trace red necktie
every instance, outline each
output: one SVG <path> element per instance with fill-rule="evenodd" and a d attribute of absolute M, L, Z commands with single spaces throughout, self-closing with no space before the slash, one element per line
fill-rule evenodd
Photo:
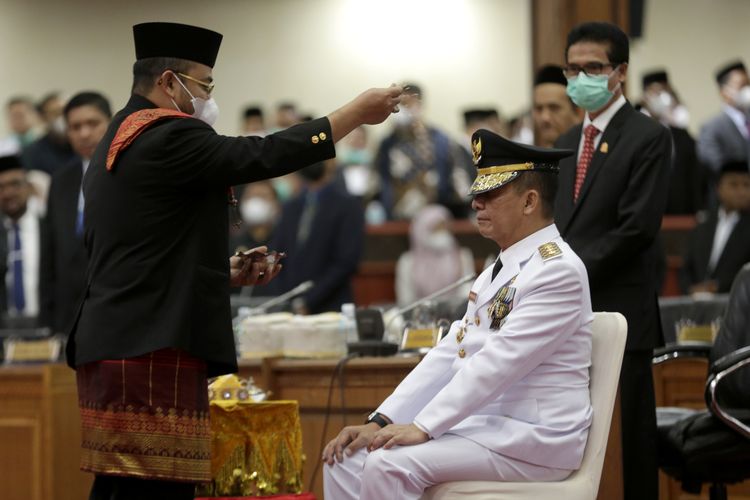
<path fill-rule="evenodd" d="M 584 144 L 577 166 L 574 190 L 574 202 L 577 201 L 580 191 L 585 179 L 587 171 L 594 153 L 594 140 L 600 132 L 594 125 L 588 125 L 584 132 Z"/>

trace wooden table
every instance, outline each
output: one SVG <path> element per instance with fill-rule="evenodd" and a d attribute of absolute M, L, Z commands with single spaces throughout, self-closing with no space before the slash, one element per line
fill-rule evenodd
<path fill-rule="evenodd" d="M 0 477 L 1 497 L 5 500 L 79 500 L 88 497 L 93 476 L 79 472 L 80 446 L 80 432 L 75 380 L 75 373 L 66 366 L 59 364 L 46 364 L 23 366 L 0 366 Z"/>
<path fill-rule="evenodd" d="M 343 380 L 336 378 L 330 392 L 330 409 L 328 404 L 331 381 L 337 364 L 336 360 L 296 360 L 272 358 L 261 361 L 241 361 L 240 372 L 241 377 L 252 376 L 257 385 L 272 392 L 272 399 L 293 399 L 299 401 L 300 413 L 303 436 L 303 451 L 307 458 L 303 474 L 305 488 L 323 499 L 322 472 L 319 467 L 313 482 L 312 477 L 322 449 L 321 444 L 333 438 L 344 425 L 361 424 L 369 413 L 380 404 L 418 363 L 418 358 L 393 358 L 356 358 L 347 363 L 343 371 Z M 600 499 L 615 500 L 622 497 L 619 417 L 613 419 L 600 491 Z M 327 413 L 330 417 L 325 427 Z M 614 414 L 619 416 L 619 409 Z"/>

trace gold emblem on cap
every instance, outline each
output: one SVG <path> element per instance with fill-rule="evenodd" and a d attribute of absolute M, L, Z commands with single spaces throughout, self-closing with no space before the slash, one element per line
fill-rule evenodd
<path fill-rule="evenodd" d="M 474 165 L 478 165 L 478 164 L 481 159 L 482 147 L 481 138 L 478 138 L 474 141 L 472 141 L 472 153 L 473 161 Z"/>
<path fill-rule="evenodd" d="M 554 258 L 558 256 L 562 255 L 562 251 L 556 243 L 552 242 L 548 242 L 538 247 L 538 249 L 543 260 L 544 261 Z"/>
<path fill-rule="evenodd" d="M 605 154 L 608 153 L 608 144 L 607 142 L 603 142 L 600 147 L 600 152 Z"/>

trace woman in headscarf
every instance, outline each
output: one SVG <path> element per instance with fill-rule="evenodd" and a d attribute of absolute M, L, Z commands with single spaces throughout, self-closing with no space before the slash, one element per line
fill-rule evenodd
<path fill-rule="evenodd" d="M 428 205 L 418 212 L 412 222 L 410 229 L 410 250 L 400 256 L 396 268 L 396 299 L 399 306 L 404 306 L 429 295 L 453 283 L 463 276 L 474 272 L 474 260 L 470 250 L 459 246 L 453 234 L 449 231 L 448 224 L 452 218 L 450 213 L 446 208 L 436 205 Z M 454 298 L 466 299 L 470 290 L 471 282 L 440 298 L 443 300 L 450 300 Z"/>

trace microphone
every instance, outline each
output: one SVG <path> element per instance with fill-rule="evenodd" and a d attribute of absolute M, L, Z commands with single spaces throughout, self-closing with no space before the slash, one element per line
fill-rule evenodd
<path fill-rule="evenodd" d="M 383 315 L 377 310 L 377 322 L 380 326 L 371 326 L 376 323 L 375 316 L 376 311 L 372 309 L 357 310 L 357 319 L 360 341 L 348 344 L 348 353 L 363 356 L 388 356 L 395 355 L 399 348 L 398 344 L 384 340 L 387 335 L 388 329 L 396 318 L 413 309 L 423 304 L 455 289 L 474 279 L 477 275 L 473 273 L 461 278 L 455 282 L 401 309 L 391 309 L 384 314 L 387 315 L 395 310 L 393 315 L 384 326 Z M 373 332 L 378 332 L 379 338 L 362 338 L 362 328 L 366 323 Z"/>
<path fill-rule="evenodd" d="M 302 283 L 285 293 L 271 299 L 251 309 L 251 314 L 263 314 L 267 310 L 275 306 L 286 302 L 295 297 L 304 293 L 313 287 L 314 283 L 311 279 Z"/>
<path fill-rule="evenodd" d="M 455 282 L 437 291 L 406 306 L 396 310 L 392 313 L 393 309 L 387 312 L 393 314 L 386 324 L 385 329 L 386 332 L 395 319 L 412 310 L 459 287 L 476 278 L 476 273 L 471 273 L 460 278 Z"/>

